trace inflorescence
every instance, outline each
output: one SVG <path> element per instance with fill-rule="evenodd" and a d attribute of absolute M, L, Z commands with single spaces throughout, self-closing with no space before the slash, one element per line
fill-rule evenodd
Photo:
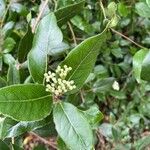
<path fill-rule="evenodd" d="M 69 81 L 65 80 L 65 79 L 67 75 L 72 69 L 71 67 L 67 67 L 67 65 L 62 66 L 64 67 L 58 66 L 57 68 L 55 72 L 56 73 L 49 71 L 47 72 L 49 73 L 45 73 L 44 76 L 47 84 L 46 85 L 46 91 L 53 93 L 56 96 L 60 96 L 67 92 L 76 88 L 75 84 L 74 86 L 74 82 L 73 80 Z"/>

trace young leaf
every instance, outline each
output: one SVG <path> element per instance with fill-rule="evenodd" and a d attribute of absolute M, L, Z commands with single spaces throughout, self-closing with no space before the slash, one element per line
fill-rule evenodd
<path fill-rule="evenodd" d="M 77 108 L 72 105 L 73 104 L 59 102 L 55 104 L 53 112 L 54 121 L 56 128 L 57 131 L 59 135 L 66 144 L 71 150 L 91 150 L 93 143 L 93 137 L 91 128 L 88 122 Z"/>
<path fill-rule="evenodd" d="M 37 29 L 33 42 L 33 46 L 28 56 L 28 63 L 30 72 L 34 81 L 39 83 L 43 83 L 43 76 L 47 69 L 47 54 L 54 55 L 55 53 L 56 52 L 52 51 L 56 47 L 62 43 L 63 37 L 62 33 L 57 24 L 56 18 L 53 13 L 50 13 L 41 20 Z M 58 54 L 58 51 L 57 52 Z"/>
<path fill-rule="evenodd" d="M 45 87 L 42 85 L 38 85 L 30 84 L 28 85 L 17 85 L 6 87 L 0 89 L 0 113 L 20 121 L 30 121 L 39 120 L 49 115 L 51 111 L 52 103 L 52 99 L 50 95 L 45 91 Z"/>
<path fill-rule="evenodd" d="M 149 51 L 144 49 L 143 49 L 139 51 L 134 55 L 133 60 L 133 72 L 136 79 L 139 84 L 141 81 L 141 73 L 144 78 L 144 75 L 146 75 L 146 78 L 143 79 L 147 79 L 148 77 L 146 73 L 149 69 L 150 68 L 146 69 L 148 64 L 147 61 L 148 55 L 150 55 Z M 144 68 L 142 68 L 143 66 L 144 64 Z"/>
<path fill-rule="evenodd" d="M 67 80 L 74 80 L 75 84 L 77 87 L 78 90 L 83 85 L 93 68 L 98 54 L 99 54 L 101 46 L 103 45 L 106 40 L 106 31 L 105 31 L 100 34 L 87 39 L 80 44 L 70 52 L 66 58 L 61 64 L 62 65 L 66 65 L 70 67 L 72 67 L 72 72 L 71 70 L 67 77 Z"/>
<path fill-rule="evenodd" d="M 75 4 L 69 5 L 63 8 L 58 9 L 55 13 L 57 20 L 58 25 L 60 26 L 67 22 L 68 21 L 77 14 L 81 11 L 82 11 L 85 3 L 85 1 L 81 1 L 81 2 Z"/>

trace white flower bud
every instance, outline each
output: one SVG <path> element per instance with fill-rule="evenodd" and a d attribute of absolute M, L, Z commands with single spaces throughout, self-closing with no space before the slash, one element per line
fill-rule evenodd
<path fill-rule="evenodd" d="M 113 89 L 117 91 L 119 91 L 120 87 L 119 88 L 119 83 L 116 81 L 115 80 L 112 86 Z"/>

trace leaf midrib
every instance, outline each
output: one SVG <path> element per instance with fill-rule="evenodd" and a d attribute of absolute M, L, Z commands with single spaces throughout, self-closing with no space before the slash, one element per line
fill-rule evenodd
<path fill-rule="evenodd" d="M 71 79 L 74 75 L 81 65 L 90 54 L 92 51 L 93 53 L 93 49 L 97 46 L 98 42 L 94 45 L 96 46 L 93 46 L 93 47 L 90 51 L 84 58 L 83 60 L 82 58 L 82 60 L 79 64 L 71 75 L 68 80 L 72 80 Z M 99 34 L 99 36 L 100 36 L 100 35 Z"/>
<path fill-rule="evenodd" d="M 81 142 L 82 143 L 86 146 L 85 142 L 84 141 L 76 130 L 75 128 L 71 122 L 68 115 L 67 114 L 63 108 L 62 104 L 60 102 L 60 105 L 63 111 L 66 116 L 67 119 L 70 123 L 75 133 L 76 133 L 79 138 Z"/>
<path fill-rule="evenodd" d="M 19 100 L 21 101 L 16 100 L 10 101 L 0 101 L 0 103 L 16 103 L 20 102 L 18 103 L 28 102 L 39 101 L 37 100 L 43 99 L 51 96 L 49 95 L 48 95 L 41 97 L 32 99 L 24 100 Z"/>

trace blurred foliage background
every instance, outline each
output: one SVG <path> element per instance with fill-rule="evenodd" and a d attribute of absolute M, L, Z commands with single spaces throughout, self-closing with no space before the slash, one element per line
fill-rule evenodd
<path fill-rule="evenodd" d="M 72 96 L 71 101 L 70 102 L 83 109 L 92 108 L 93 116 L 97 108 L 102 112 L 104 117 L 100 124 L 95 124 L 95 128 L 97 136 L 95 136 L 95 149 L 100 150 L 107 150 L 111 149 L 118 150 L 127 150 L 131 149 L 144 150 L 149 150 L 148 146 L 150 143 L 150 84 L 146 81 L 137 82 L 133 73 L 133 56 L 143 47 L 150 48 L 150 0 L 102 0 L 104 8 L 107 8 L 108 4 L 115 2 L 117 7 L 116 8 L 115 15 L 117 18 L 116 25 L 111 32 L 109 39 L 106 44 L 103 45 L 102 50 L 103 52 L 99 55 L 92 73 L 91 73 L 84 86 L 78 94 Z M 27 69 L 18 71 L 16 67 L 26 68 L 26 54 L 19 49 L 26 48 L 27 52 L 31 48 L 33 36 L 30 27 L 32 27 L 39 11 L 45 2 L 42 0 L 0 0 L 0 21 L 1 31 L 0 38 L 0 88 L 8 84 L 8 85 L 33 81 L 29 76 L 28 78 L 29 73 Z M 63 33 L 65 45 L 57 51 L 64 49 L 65 53 L 51 57 L 49 63 L 51 68 L 57 65 L 67 54 L 75 46 L 89 37 L 100 33 L 105 27 L 107 21 L 104 17 L 99 0 L 86 0 L 85 8 L 69 21 L 61 27 Z M 82 0 L 50 0 L 42 16 L 42 17 L 48 13 L 71 4 L 79 3 Z M 55 133 L 55 131 L 49 131 L 50 124 L 36 130 L 39 135 L 49 137 Z M 26 42 L 23 46 L 21 43 L 26 34 Z M 136 42 L 136 44 L 130 41 L 128 38 Z M 71 95 L 65 99 L 70 100 Z M 125 39 L 123 36 L 129 37 Z M 107 18 L 111 17 L 108 14 Z M 19 140 L 23 135 L 17 139 Z"/>

